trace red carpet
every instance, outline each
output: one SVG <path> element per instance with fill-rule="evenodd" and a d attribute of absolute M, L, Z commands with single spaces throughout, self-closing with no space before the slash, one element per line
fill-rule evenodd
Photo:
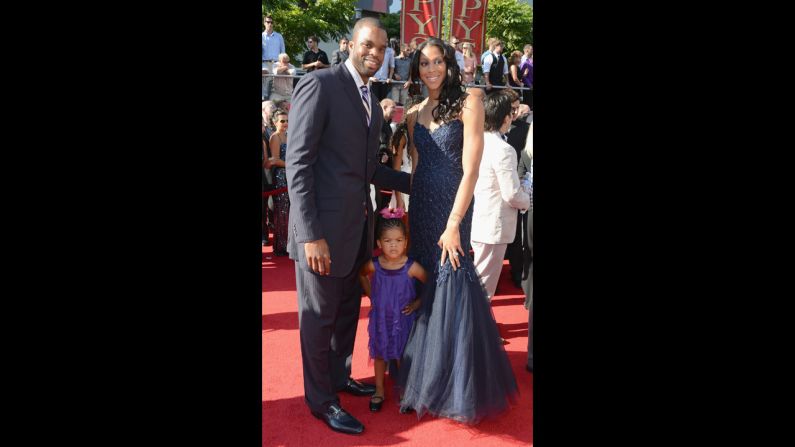
<path fill-rule="evenodd" d="M 340 393 L 341 405 L 365 425 L 365 432 L 359 436 L 345 435 L 331 431 L 325 424 L 311 415 L 303 400 L 303 383 L 299 342 L 296 292 L 293 262 L 287 258 L 272 256 L 272 246 L 263 247 L 262 280 L 262 337 L 263 342 L 262 367 L 262 433 L 263 447 L 285 446 L 289 447 L 308 446 L 316 447 L 397 445 L 406 446 L 501 446 L 532 445 L 533 434 L 532 421 L 532 375 L 525 370 L 527 355 L 527 312 L 523 306 L 524 298 L 522 292 L 509 281 L 507 260 L 492 305 L 502 336 L 509 342 L 505 347 L 514 369 L 520 392 L 518 404 L 497 419 L 484 421 L 473 427 L 426 415 L 419 422 L 415 414 L 399 414 L 396 400 L 391 388 L 392 383 L 387 375 L 387 398 L 380 413 L 371 413 L 368 408 L 368 398 Z M 370 306 L 369 298 L 363 298 L 354 352 L 352 370 L 352 377 L 373 383 L 373 368 L 368 366 L 367 343 L 367 316 Z"/>

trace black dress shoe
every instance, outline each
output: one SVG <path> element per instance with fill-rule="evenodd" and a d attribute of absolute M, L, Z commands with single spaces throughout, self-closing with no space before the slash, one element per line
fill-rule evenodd
<path fill-rule="evenodd" d="M 371 412 L 377 412 L 381 410 L 384 401 L 384 397 L 380 396 L 372 396 L 370 401 L 369 404 L 369 408 Z"/>
<path fill-rule="evenodd" d="M 526 370 L 529 372 L 533 373 L 533 368 L 532 368 L 528 365 L 526 365 Z"/>
<path fill-rule="evenodd" d="M 363 432 L 364 428 L 363 424 L 348 413 L 337 404 L 330 404 L 325 413 L 323 413 L 312 411 L 312 413 L 315 417 L 324 421 L 332 430 L 347 434 L 359 434 Z"/>
<path fill-rule="evenodd" d="M 411 407 L 403 407 L 401 406 L 399 410 L 399 413 L 402 414 L 406 414 L 416 411 Z"/>
<path fill-rule="evenodd" d="M 365 384 L 357 381 L 349 377 L 348 381 L 342 391 L 352 394 L 356 396 L 370 396 L 374 394 L 376 390 L 375 385 Z"/>

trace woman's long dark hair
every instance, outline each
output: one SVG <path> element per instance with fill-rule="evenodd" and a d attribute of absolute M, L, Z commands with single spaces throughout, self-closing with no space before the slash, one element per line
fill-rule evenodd
<path fill-rule="evenodd" d="M 411 80 L 420 80 L 419 69 L 420 54 L 424 48 L 430 45 L 438 48 L 442 53 L 447 70 L 445 78 L 442 84 L 439 96 L 439 103 L 432 111 L 432 115 L 435 121 L 447 122 L 456 119 L 460 116 L 467 94 L 464 89 L 460 69 L 455 58 L 455 51 L 452 46 L 448 45 L 438 38 L 432 37 L 420 44 L 414 54 L 411 62 L 410 71 Z"/>

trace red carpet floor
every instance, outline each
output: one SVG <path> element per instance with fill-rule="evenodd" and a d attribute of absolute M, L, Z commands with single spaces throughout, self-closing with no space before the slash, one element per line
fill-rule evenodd
<path fill-rule="evenodd" d="M 509 342 L 505 346 L 514 370 L 520 392 L 518 404 L 497 419 L 484 421 L 473 427 L 426 415 L 419 422 L 415 414 L 399 414 L 391 382 L 388 376 L 386 401 L 381 412 L 372 414 L 368 408 L 368 398 L 340 393 L 341 405 L 365 425 L 365 432 L 359 436 L 345 435 L 331 431 L 324 423 L 312 416 L 304 402 L 297 310 L 297 301 L 293 261 L 285 257 L 273 256 L 271 246 L 263 247 L 262 278 L 262 433 L 263 447 L 285 446 L 290 447 L 382 446 L 389 445 L 415 446 L 509 446 L 533 444 L 532 375 L 526 371 L 528 325 L 523 294 L 508 279 L 507 261 L 492 306 L 503 337 Z M 370 307 L 369 299 L 364 297 L 362 303 L 353 359 L 352 377 L 373 383 L 373 368 L 368 365 L 367 344 L 367 317 Z"/>

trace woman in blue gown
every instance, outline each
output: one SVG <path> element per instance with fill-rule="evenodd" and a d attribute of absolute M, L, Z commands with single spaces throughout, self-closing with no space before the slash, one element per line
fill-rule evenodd
<path fill-rule="evenodd" d="M 484 290 L 469 254 L 473 195 L 483 148 L 484 121 L 483 92 L 476 88 L 464 91 L 453 48 L 434 37 L 420 45 L 411 65 L 412 79 L 422 79 L 430 94 L 409 116 L 410 148 L 413 170 L 410 219 L 411 239 L 410 256 L 432 274 L 421 291 L 422 308 L 412 329 L 401 363 L 397 383 L 402 396 L 401 412 L 416 410 L 418 418 L 427 413 L 471 424 L 508 409 L 518 394 L 516 382 Z"/>

